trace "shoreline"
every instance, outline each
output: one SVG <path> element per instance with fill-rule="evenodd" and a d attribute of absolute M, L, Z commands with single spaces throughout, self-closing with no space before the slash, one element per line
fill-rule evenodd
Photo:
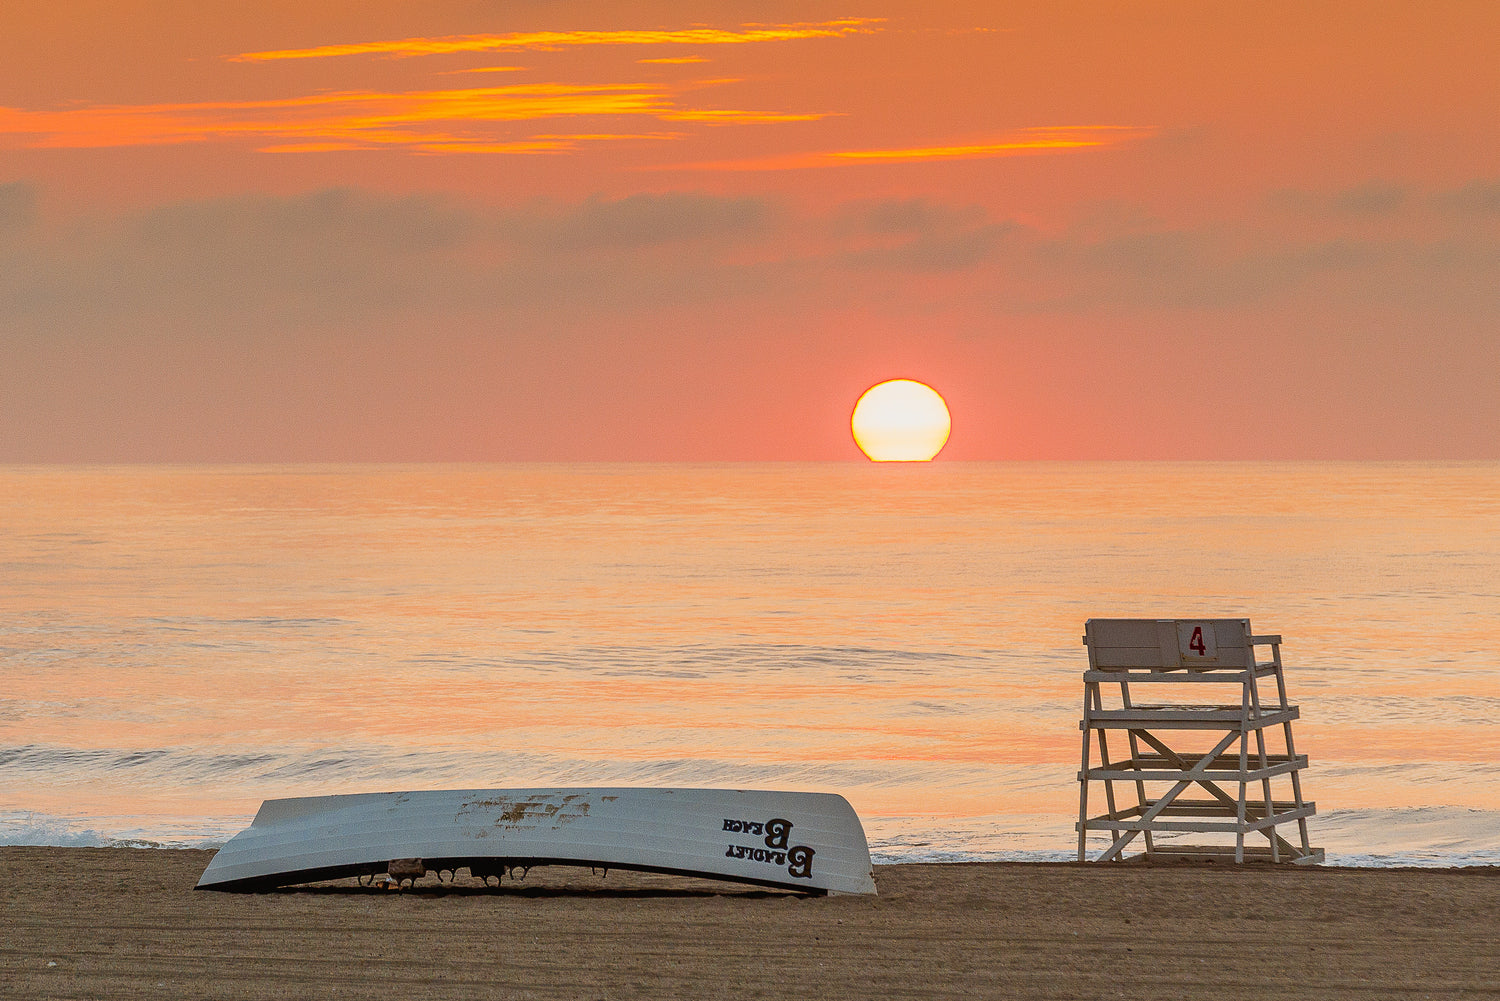
<path fill-rule="evenodd" d="M 1332 860 L 1316 867 L 1324 870 L 1437 871 L 1500 870 L 1500 860 L 1467 860 L 1461 855 L 1412 861 L 1405 852 L 1387 855 L 1329 852 Z M 1078 864 L 1071 852 L 1045 851 L 1016 851 L 997 854 L 948 852 L 954 857 L 931 857 L 905 858 L 882 856 L 877 849 L 871 849 L 872 862 L 878 868 L 924 865 L 971 865 L 1069 866 Z M 120 838 L 101 843 L 57 844 L 12 844 L 0 841 L 0 851 L 15 848 L 64 851 L 105 850 L 180 852 L 217 852 L 226 841 L 210 840 L 187 843 L 159 842 L 148 839 Z M 1154 868 L 1182 865 L 1175 861 L 1152 862 Z M 1121 864 L 1137 867 L 1145 863 L 1132 858 Z"/>
<path fill-rule="evenodd" d="M 1315 841 L 1326 850 L 1328 866 L 1356 868 L 1458 868 L 1500 866 L 1500 846 L 1493 833 L 1500 828 L 1500 810 L 1461 806 L 1407 807 L 1374 810 L 1332 810 L 1318 814 Z M 1074 861 L 1076 816 L 966 817 L 930 832 L 906 822 L 912 819 L 873 815 L 861 817 L 874 863 L 884 865 L 1014 862 L 1045 864 Z M 250 825 L 253 812 L 225 823 L 222 817 L 202 818 L 202 823 L 140 824 L 142 818 L 65 816 L 27 810 L 0 811 L 0 846 L 147 848 L 166 850 L 216 849 Z"/>
<path fill-rule="evenodd" d="M 1500 924 L 1500 867 L 1297 867 L 985 862 L 876 865 L 879 896 L 816 898 L 703 880 L 551 867 L 489 889 L 465 878 L 440 886 L 431 878 L 402 893 L 358 888 L 349 881 L 255 895 L 192 890 L 213 852 L 201 849 L 7 847 L 0 847 L 0 980 L 18 997 L 154 996 L 248 998 L 287 996 L 589 998 L 820 996 L 825 999 L 960 996 L 1206 998 L 1252 993 L 1260 998 L 1372 997 L 1411 992 L 1434 998 L 1491 996 L 1500 982 L 1500 956 L 1491 935 Z"/>

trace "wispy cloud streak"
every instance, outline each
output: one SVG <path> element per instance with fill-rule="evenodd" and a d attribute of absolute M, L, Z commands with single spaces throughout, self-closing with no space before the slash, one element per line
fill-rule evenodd
<path fill-rule="evenodd" d="M 645 83 L 584 85 L 542 84 L 405 92 L 350 91 L 259 101 L 72 107 L 42 111 L 0 107 L 0 141 L 26 148 L 86 148 L 245 140 L 269 143 L 263 149 L 286 152 L 315 152 L 402 146 L 420 152 L 539 153 L 573 149 L 580 141 L 623 138 L 625 133 L 596 129 L 566 136 L 517 137 L 496 134 L 497 128 L 529 121 L 575 118 L 649 118 L 659 121 L 751 124 L 811 120 L 823 115 L 688 107 L 678 103 L 665 85 Z M 630 137 L 661 137 L 661 132 L 629 133 Z"/>
<path fill-rule="evenodd" d="M 1085 126 L 1041 127 L 1022 129 L 986 142 L 948 145 L 826 151 L 736 160 L 675 164 L 652 168 L 662 170 L 742 171 L 762 171 L 821 168 L 861 164 L 919 162 L 983 158 L 1104 148 L 1155 135 L 1154 127 L 1092 125 Z"/>
<path fill-rule="evenodd" d="M 231 61 L 248 62 L 369 55 L 402 58 L 435 55 L 505 51 L 553 51 L 579 46 L 664 45 L 712 45 L 756 43 L 821 38 L 833 38 L 876 31 L 883 18 L 848 18 L 822 22 L 740 26 L 739 30 L 702 27 L 670 30 L 601 30 L 545 31 L 412 38 L 241 53 L 230 57 Z"/>

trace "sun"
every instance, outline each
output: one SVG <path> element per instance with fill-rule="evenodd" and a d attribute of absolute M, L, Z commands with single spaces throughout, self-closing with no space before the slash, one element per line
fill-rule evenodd
<path fill-rule="evenodd" d="M 951 428 L 950 413 L 942 397 L 930 387 L 914 380 L 898 379 L 880 383 L 867 390 L 859 399 L 851 416 L 851 429 L 857 445 L 872 461 L 928 461 L 939 453 L 948 439 Z"/>

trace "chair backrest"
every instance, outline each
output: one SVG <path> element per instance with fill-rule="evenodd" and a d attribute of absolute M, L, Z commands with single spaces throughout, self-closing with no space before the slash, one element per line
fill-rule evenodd
<path fill-rule="evenodd" d="M 1249 619 L 1088 619 L 1085 625 L 1084 643 L 1088 646 L 1091 670 L 1238 670 L 1254 666 L 1254 651 L 1249 641 L 1251 634 Z"/>

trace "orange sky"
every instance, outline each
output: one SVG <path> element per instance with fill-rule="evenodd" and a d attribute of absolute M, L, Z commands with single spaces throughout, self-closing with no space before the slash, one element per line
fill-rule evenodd
<path fill-rule="evenodd" d="M 955 426 L 943 458 L 1500 458 L 1500 59 L 1500 6 L 1489 3 L 984 3 L 768 4 L 387 2 L 383 3 L 65 2 L 0 8 L 0 461 L 858 459 L 846 422 L 860 391 L 883 378 L 921 378 L 948 398 Z"/>

